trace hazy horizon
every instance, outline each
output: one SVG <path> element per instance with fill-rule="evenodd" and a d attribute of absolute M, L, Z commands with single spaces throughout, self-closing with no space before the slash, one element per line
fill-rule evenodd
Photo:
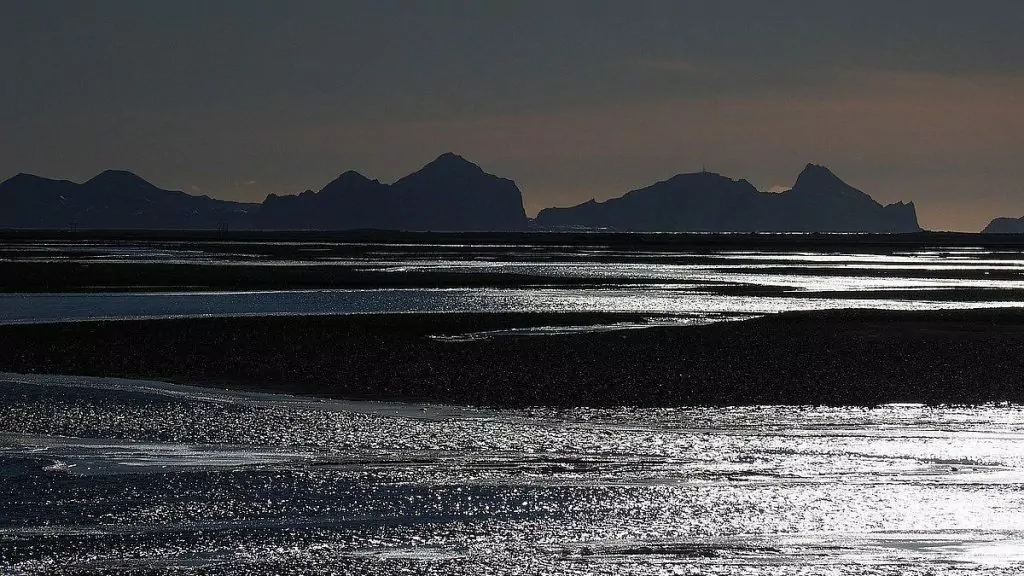
<path fill-rule="evenodd" d="M 90 5 L 65 0 L 1 1 L 0 58 L 8 79 L 0 96 L 0 177 L 25 172 L 81 182 L 106 169 L 128 169 L 161 187 L 230 200 L 260 202 L 268 193 L 291 194 L 319 188 L 349 168 L 388 183 L 450 150 L 521 186 L 527 211 L 611 198 L 680 173 L 708 170 L 749 181 L 760 190 L 788 188 L 806 163 L 827 165 L 845 181 L 883 203 L 914 201 L 922 228 L 977 232 L 994 217 L 1024 215 L 1024 118 L 1018 113 L 1024 103 L 1024 4 L 1003 0 L 972 3 L 867 1 L 848 6 L 802 2 L 579 2 L 488 5 L 466 2 L 304 2 L 298 5 L 270 0 L 141 4 L 119 0 Z"/>

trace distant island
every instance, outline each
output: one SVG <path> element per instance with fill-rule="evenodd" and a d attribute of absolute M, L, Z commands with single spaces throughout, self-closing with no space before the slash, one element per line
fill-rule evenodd
<path fill-rule="evenodd" d="M 307 191 L 297 196 L 269 195 L 256 212 L 254 222 L 256 227 L 264 229 L 313 229 L 328 230 L 353 229 L 507 231 L 527 229 L 528 221 L 523 205 L 522 195 L 515 182 L 486 173 L 479 166 L 455 154 L 445 153 L 419 170 L 389 185 L 368 178 L 357 172 L 347 171 L 316 193 Z"/>
<path fill-rule="evenodd" d="M 710 172 L 683 174 L 604 202 L 591 201 L 570 208 L 549 208 L 541 211 L 535 220 L 538 226 L 600 228 L 630 231 L 761 232 L 849 232 L 904 233 L 920 231 L 913 203 L 899 203 L 883 206 L 867 194 L 848 185 L 823 166 L 809 164 L 801 173 L 792 189 L 779 193 L 760 192 L 746 180 L 735 180 Z"/>
<path fill-rule="evenodd" d="M 826 167 L 810 164 L 802 171 L 792 189 L 781 193 L 761 192 L 748 182 L 706 172 L 683 174 L 604 202 L 591 201 L 573 207 L 543 209 L 532 222 L 526 215 L 521 192 L 514 181 L 489 174 L 472 162 L 447 152 L 417 171 L 388 185 L 353 171 L 346 172 L 316 192 L 309 190 L 297 195 L 270 195 L 261 203 L 238 203 L 162 189 L 130 172 L 110 170 L 80 184 L 21 173 L 0 184 L 0 228 L 14 229 L 237 230 L 336 230 L 365 229 L 427 231 L 497 231 L 585 229 L 661 232 L 844 232 L 899 233 L 920 231 L 913 202 L 883 205 L 839 179 Z"/>
<path fill-rule="evenodd" d="M 1000 217 L 993 220 L 983 229 L 982 233 L 989 234 L 1024 234 L 1024 217 L 1018 218 Z"/>
<path fill-rule="evenodd" d="M 71 228 L 96 229 L 212 229 L 246 226 L 255 205 L 218 200 L 205 196 L 196 196 L 177 191 L 163 190 L 128 171 L 108 170 L 81 184 L 63 180 L 54 180 L 28 174 L 20 174 L 0 184 L 0 228 L 60 229 Z"/>
<path fill-rule="evenodd" d="M 286 196 L 270 195 L 260 204 L 230 202 L 160 188 L 127 171 L 107 171 L 82 184 L 20 174 L 0 184 L 0 228 L 205 230 L 226 229 L 312 230 L 372 229 L 462 231 L 509 231 L 526 229 L 528 224 L 520 191 L 513 181 L 488 174 L 478 166 L 455 154 L 445 153 L 416 172 L 388 186 L 349 170 L 317 192 Z"/>

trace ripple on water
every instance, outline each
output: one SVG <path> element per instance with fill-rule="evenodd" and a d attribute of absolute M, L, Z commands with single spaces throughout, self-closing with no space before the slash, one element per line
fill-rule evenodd
<path fill-rule="evenodd" d="M 344 573 L 531 574 L 619 573 L 804 574 L 1010 574 L 1022 568 L 1024 528 L 1024 409 L 1011 406 L 937 409 L 907 404 L 873 409 L 762 407 L 719 409 L 644 409 L 491 411 L 446 407 L 337 402 L 118 380 L 5 375 L 0 384 L 0 572 L 32 574 L 145 570 L 191 574 Z"/>

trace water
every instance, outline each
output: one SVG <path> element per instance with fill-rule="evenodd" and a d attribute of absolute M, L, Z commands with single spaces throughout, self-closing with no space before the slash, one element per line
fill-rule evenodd
<path fill-rule="evenodd" d="M 676 317 L 693 322 L 712 322 L 780 312 L 850 308 L 893 310 L 965 309 L 1024 306 L 1024 250 L 953 246 L 928 246 L 870 251 L 852 246 L 834 250 L 776 249 L 621 249 L 592 243 L 575 246 L 516 244 L 297 242 L 172 242 L 150 241 L 94 242 L 34 242 L 0 244 L 0 263 L 69 263 L 123 266 L 178 265 L 191 270 L 182 282 L 201 283 L 208 267 L 305 268 L 344 270 L 347 278 L 365 274 L 402 279 L 411 286 L 349 289 L 255 290 L 149 287 L 144 292 L 99 286 L 86 293 L 0 293 L 0 324 L 139 318 L 425 312 L 432 313 L 491 312 L 623 312 Z M 490 287 L 461 286 L 461 279 L 474 278 L 489 281 Z M 455 279 L 445 288 L 437 288 L 429 273 Z M 519 284 L 500 288 L 512 278 Z"/>
<path fill-rule="evenodd" d="M 152 573 L 195 574 L 759 574 L 1017 574 L 1024 564 L 1024 407 L 940 408 L 904 405 L 873 409 L 774 407 L 711 409 L 650 409 L 493 411 L 439 406 L 340 402 L 110 379 L 0 375 L 0 574 Z"/>
<path fill-rule="evenodd" d="M 710 409 L 488 410 L 443 406 L 332 401 L 125 380 L 0 374 L 0 574 L 553 574 L 888 575 L 1019 574 L 1024 566 L 1024 407 L 935 408 L 911 405 L 860 408 L 755 407 Z M 314 268 L 403 279 L 404 287 L 279 290 L 86 286 L 83 293 L 0 293 L 0 324 L 143 318 L 427 312 L 633 312 L 651 319 L 585 329 L 629 329 L 660 323 L 699 324 L 788 311 L 846 308 L 921 310 L 1024 306 L 1024 251 L 936 245 L 877 249 L 618 247 L 592 242 L 567 246 L 506 243 L 240 242 L 88 241 L 0 242 L 0 266 L 9 263 L 185 266 L 200 282 L 207 267 Z M 542 335 L 580 328 L 557 325 L 515 329 L 517 334 Z M 442 289 L 417 279 L 440 274 L 457 279 Z M 485 287 L 461 286 L 459 278 L 486 278 Z M 447 336 L 456 340 L 493 337 L 487 332 Z"/>
<path fill-rule="evenodd" d="M 968 309 L 1024 306 L 1024 301 L 948 301 L 911 298 L 837 298 L 738 296 L 684 288 L 674 289 L 631 287 L 627 289 L 543 289 L 428 289 L 314 290 L 133 293 L 0 294 L 0 324 L 19 324 L 116 319 L 391 313 L 544 312 L 613 312 L 679 316 L 714 321 L 778 312 L 842 309 L 919 310 Z"/>

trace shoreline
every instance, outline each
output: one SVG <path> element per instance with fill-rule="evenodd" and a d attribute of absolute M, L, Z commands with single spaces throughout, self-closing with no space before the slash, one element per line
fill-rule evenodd
<path fill-rule="evenodd" d="M 641 329 L 535 335 L 504 334 L 482 339 L 452 340 L 433 337 L 545 326 L 579 326 L 643 321 L 650 315 L 590 313 L 554 314 L 515 313 L 450 315 L 402 314 L 339 316 L 289 316 L 109 321 L 57 324 L 0 326 L 0 371 L 132 378 L 354 400 L 405 401 L 491 407 L 568 406 L 631 406 L 648 407 L 782 404 L 871 406 L 899 402 L 938 404 L 1024 403 L 1024 310 L 992 309 L 963 311 L 895 312 L 860 310 L 788 313 L 700 326 L 652 326 Z"/>

